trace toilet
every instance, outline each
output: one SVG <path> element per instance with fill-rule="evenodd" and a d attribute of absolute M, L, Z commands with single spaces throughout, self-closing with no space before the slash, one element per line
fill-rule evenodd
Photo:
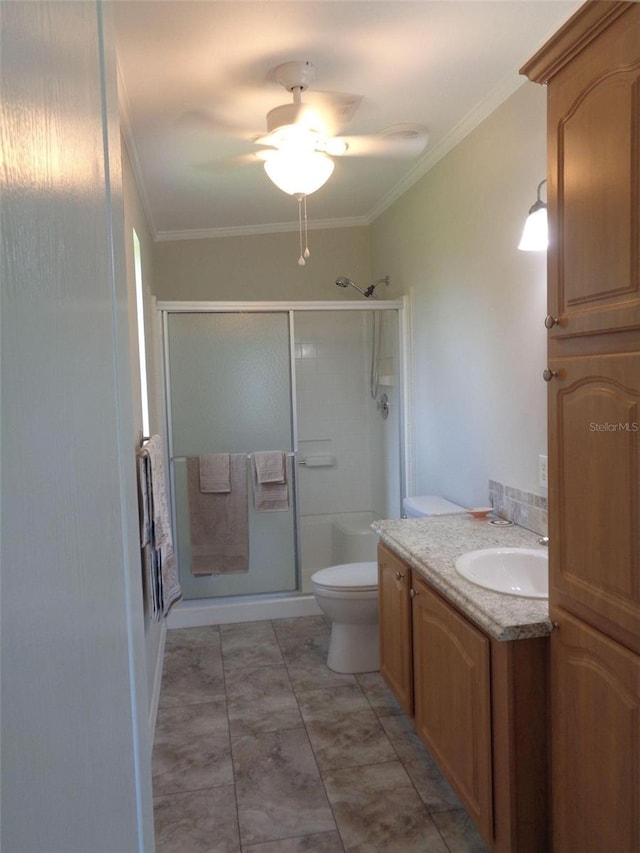
<path fill-rule="evenodd" d="M 466 509 L 440 496 L 427 495 L 408 497 L 403 499 L 403 515 L 408 518 L 414 518 L 466 513 Z"/>
<path fill-rule="evenodd" d="M 339 673 L 359 673 L 379 670 L 378 587 L 378 569 L 376 561 L 365 561 L 332 566 L 315 572 L 310 578 L 317 605 L 331 621 L 331 631 L 327 661 L 328 668 Z"/>
<path fill-rule="evenodd" d="M 327 664 L 330 669 L 339 673 L 359 673 L 379 670 L 378 578 L 377 561 L 362 561 L 340 564 L 319 570 L 311 576 L 312 589 L 318 606 L 331 621 L 331 632 Z M 438 496 L 416 496 L 403 499 L 403 515 L 412 518 L 466 513 L 464 508 Z"/>

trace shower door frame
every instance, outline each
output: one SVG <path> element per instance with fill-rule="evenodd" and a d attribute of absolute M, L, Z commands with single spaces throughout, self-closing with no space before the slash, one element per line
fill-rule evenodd
<path fill-rule="evenodd" d="M 297 473 L 298 444 L 294 318 L 295 312 L 393 310 L 398 312 L 399 406 L 400 457 L 399 462 L 400 493 L 401 499 L 413 485 L 413 458 L 410 427 L 412 366 L 410 345 L 411 325 L 410 301 L 404 296 L 398 300 L 300 301 L 157 301 L 156 308 L 161 319 L 162 344 L 162 404 L 166 431 L 171 515 L 174 535 L 177 529 L 171 412 L 171 387 L 169 366 L 168 319 L 170 314 L 187 313 L 284 313 L 288 315 L 292 419 L 292 467 L 294 502 L 294 536 L 296 589 L 290 592 L 261 593 L 213 598 L 189 599 L 179 602 L 170 614 L 168 628 L 189 627 L 264 618 L 277 618 L 318 612 L 313 595 L 300 590 L 301 575 L 300 554 L 300 512 Z"/>

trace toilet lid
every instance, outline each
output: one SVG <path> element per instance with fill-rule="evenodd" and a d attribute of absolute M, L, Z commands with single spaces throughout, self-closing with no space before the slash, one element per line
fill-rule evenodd
<path fill-rule="evenodd" d="M 335 588 L 348 589 L 377 589 L 378 583 L 378 567 L 376 561 L 336 565 L 320 570 L 311 576 L 311 580 L 318 585 Z"/>

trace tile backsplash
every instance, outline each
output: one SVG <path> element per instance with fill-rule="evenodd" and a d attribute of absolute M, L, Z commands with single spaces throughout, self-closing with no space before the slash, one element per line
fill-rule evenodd
<path fill-rule="evenodd" d="M 493 480 L 489 480 L 489 498 L 496 514 L 540 535 L 548 535 L 548 501 L 546 497 L 512 487 Z"/>

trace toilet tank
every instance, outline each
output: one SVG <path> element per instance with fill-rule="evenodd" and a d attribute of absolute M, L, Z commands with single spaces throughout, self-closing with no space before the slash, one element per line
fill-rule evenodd
<path fill-rule="evenodd" d="M 466 513 L 466 510 L 462 507 L 453 503 L 442 497 L 438 496 L 426 495 L 428 496 L 419 496 L 407 497 L 403 499 L 403 511 L 406 516 L 410 518 Z"/>
<path fill-rule="evenodd" d="M 372 512 L 355 512 L 337 516 L 332 525 L 332 542 L 333 564 L 354 563 L 373 561 L 377 560 L 377 553 L 378 535 L 371 530 L 370 525 L 378 517 Z"/>

